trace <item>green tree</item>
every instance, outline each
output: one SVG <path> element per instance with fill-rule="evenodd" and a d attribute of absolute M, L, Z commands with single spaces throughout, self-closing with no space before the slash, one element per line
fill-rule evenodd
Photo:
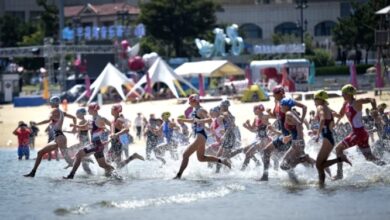
<path fill-rule="evenodd" d="M 22 38 L 22 40 L 19 45 L 24 46 L 38 45 L 42 45 L 43 44 L 44 34 L 43 29 L 39 27 L 36 31 L 30 34 L 24 35 Z"/>
<path fill-rule="evenodd" d="M 20 25 L 23 21 L 20 19 L 16 17 L 10 15 L 6 15 L 0 18 L 0 38 L 1 46 L 6 47 L 13 47 L 18 45 L 16 44 L 20 41 L 21 37 L 21 30 Z"/>
<path fill-rule="evenodd" d="M 350 16 L 338 19 L 337 23 L 333 30 L 333 40 L 337 45 L 345 47 L 350 49 L 352 48 L 357 51 L 359 47 L 363 48 L 367 52 L 372 49 L 374 46 L 375 37 L 374 39 L 375 29 L 378 22 L 379 16 L 375 15 L 376 11 L 390 4 L 389 0 L 371 0 L 365 3 L 358 3 L 356 0 L 351 3 L 352 8 L 352 12 Z M 365 60 L 367 64 L 367 61 L 367 54 Z"/>
<path fill-rule="evenodd" d="M 152 1 L 140 5 L 141 11 L 139 21 L 143 23 L 146 27 L 147 33 L 151 35 L 154 38 L 161 41 L 167 45 L 173 47 L 175 57 L 176 56 L 185 56 L 189 54 L 187 50 L 188 44 L 193 44 L 195 38 L 200 37 L 215 26 L 216 20 L 215 12 L 219 6 L 211 0 L 150 0 Z"/>
<path fill-rule="evenodd" d="M 36 0 L 36 1 L 39 7 L 40 5 L 44 10 L 42 14 L 41 15 L 41 20 L 43 23 L 44 36 L 47 37 L 51 37 L 56 38 L 58 37 L 59 27 L 59 21 L 58 14 L 59 16 L 59 11 L 56 5 L 47 3 L 47 0 Z"/>

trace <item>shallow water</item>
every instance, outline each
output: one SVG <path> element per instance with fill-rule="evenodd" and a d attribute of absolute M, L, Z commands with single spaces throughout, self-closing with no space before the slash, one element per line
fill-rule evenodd
<path fill-rule="evenodd" d="M 16 150 L 2 149 L 0 153 L 0 179 L 0 192 L 1 198 L 0 219 L 105 219 L 109 218 L 122 219 L 214 219 L 359 219 L 390 219 L 390 164 L 380 168 L 366 161 L 353 149 L 347 150 L 354 167 L 345 167 L 345 179 L 334 182 L 328 180 L 326 189 L 318 190 L 316 171 L 299 165 L 296 169 L 300 184 L 291 184 L 284 172 L 270 171 L 270 182 L 257 182 L 263 168 L 250 164 L 246 172 L 238 171 L 243 157 L 233 160 L 234 167 L 232 171 L 223 170 L 220 174 L 216 174 L 203 163 L 196 162 L 196 156 L 192 157 L 181 181 L 172 180 L 179 167 L 180 161 L 170 161 L 162 169 L 158 161 L 134 161 L 119 172 L 123 180 L 104 177 L 103 171 L 93 164 L 94 176 L 88 176 L 80 168 L 74 180 L 62 180 L 62 176 L 66 175 L 69 171 L 63 169 L 65 161 L 43 161 L 35 178 L 26 178 L 21 175 L 29 172 L 35 160 L 24 161 L 16 161 Z M 314 148 L 307 151 L 313 156 L 318 152 Z M 36 153 L 32 152 L 33 158 Z"/>

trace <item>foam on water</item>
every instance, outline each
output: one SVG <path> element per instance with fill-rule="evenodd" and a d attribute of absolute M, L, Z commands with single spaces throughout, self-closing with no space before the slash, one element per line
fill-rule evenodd
<path fill-rule="evenodd" d="M 178 194 L 169 196 L 152 198 L 146 199 L 139 199 L 120 201 L 103 201 L 89 205 L 85 204 L 72 208 L 59 208 L 54 211 L 56 215 L 79 214 L 84 214 L 95 209 L 106 208 L 134 209 L 147 207 L 154 206 L 158 206 L 172 204 L 184 204 L 189 203 L 196 202 L 200 200 L 217 198 L 225 196 L 232 193 L 245 190 L 244 186 L 237 184 L 227 184 L 229 185 L 219 187 L 215 189 L 211 190 L 196 192 Z"/>

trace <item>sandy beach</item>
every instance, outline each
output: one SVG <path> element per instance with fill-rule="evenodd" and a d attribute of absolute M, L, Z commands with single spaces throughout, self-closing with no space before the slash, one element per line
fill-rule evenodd
<path fill-rule="evenodd" d="M 0 147 L 15 148 L 17 147 L 17 137 L 11 134 L 16 127 L 19 121 L 23 121 L 27 123 L 30 121 L 41 121 L 47 119 L 50 108 L 48 105 L 36 107 L 14 108 L 13 105 L 2 105 L 0 109 Z M 137 113 L 141 112 L 144 116 L 149 117 L 149 114 L 154 113 L 158 116 L 164 111 L 170 111 L 174 118 L 184 113 L 184 111 L 187 107 L 187 104 L 178 104 L 177 99 L 169 99 L 171 100 L 153 101 L 134 103 L 122 103 L 125 117 L 133 121 Z M 237 123 L 241 128 L 241 132 L 243 137 L 243 141 L 252 139 L 254 135 L 240 126 L 248 119 L 253 119 L 254 116 L 251 108 L 257 103 L 243 103 L 238 100 L 231 100 L 231 111 L 236 117 Z M 39 127 L 40 131 L 36 141 L 36 148 L 42 148 L 47 142 L 47 136 L 44 131 L 47 126 L 43 125 Z M 329 99 L 329 103 L 334 110 L 338 111 L 342 105 L 343 101 L 342 97 Z M 112 118 L 110 111 L 111 105 L 103 105 L 100 111 L 100 115 L 107 117 L 110 121 Z M 76 110 L 81 107 L 77 104 L 68 104 L 68 113 L 75 114 Z M 72 134 L 66 134 L 68 141 L 68 147 L 76 142 L 76 136 Z M 201 104 L 207 109 L 209 109 L 219 104 L 219 102 L 206 102 Z M 315 109 L 314 102 L 311 100 L 301 101 L 307 105 L 309 111 Z M 260 102 L 267 108 L 272 108 L 274 102 L 272 97 L 270 101 Z M 70 130 L 69 125 L 72 121 L 66 118 L 63 128 L 65 131 Z M 372 91 L 356 96 L 359 97 L 375 97 Z M 134 137 L 135 131 L 132 127 L 131 132 Z M 378 103 L 383 102 L 376 97 Z M 371 107 L 368 105 L 364 107 Z"/>

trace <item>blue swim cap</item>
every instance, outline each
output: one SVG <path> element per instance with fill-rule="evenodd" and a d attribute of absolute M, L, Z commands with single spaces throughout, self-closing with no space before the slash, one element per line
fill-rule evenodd
<path fill-rule="evenodd" d="M 220 104 L 220 106 L 229 107 L 230 105 L 230 101 L 228 100 L 223 100 Z"/>
<path fill-rule="evenodd" d="M 81 108 L 76 111 L 76 115 L 86 115 L 87 112 L 86 112 L 85 108 Z"/>
<path fill-rule="evenodd" d="M 59 97 L 58 96 L 55 96 L 51 97 L 49 101 L 51 105 L 52 104 L 55 105 L 59 105 L 61 101 Z"/>
<path fill-rule="evenodd" d="M 210 112 L 220 112 L 220 107 L 218 106 L 212 108 L 211 107 Z"/>
<path fill-rule="evenodd" d="M 287 106 L 287 107 L 291 108 L 295 106 L 295 100 L 291 98 L 283 98 L 281 101 L 281 105 L 283 106 Z"/>

